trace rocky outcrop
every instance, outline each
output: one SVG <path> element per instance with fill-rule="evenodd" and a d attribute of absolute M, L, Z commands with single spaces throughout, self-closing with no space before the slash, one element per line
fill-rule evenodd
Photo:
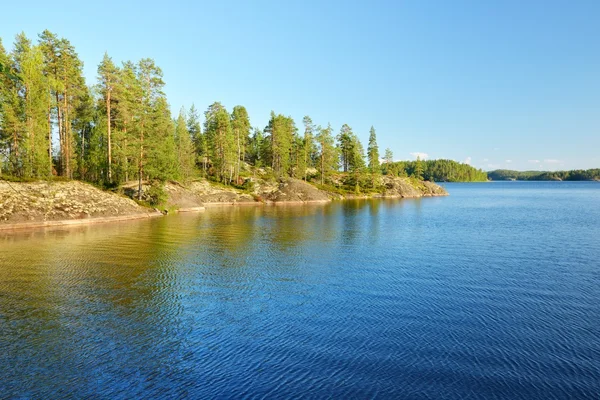
<path fill-rule="evenodd" d="M 79 181 L 16 183 L 0 181 L 0 228 L 16 224 L 38 225 L 42 226 L 55 225 L 60 221 L 87 220 L 91 222 L 105 220 L 141 218 L 156 214 L 155 212 L 139 205 L 134 201 L 124 196 L 109 192 L 103 191 L 91 185 Z"/>
<path fill-rule="evenodd" d="M 289 178 L 280 182 L 276 190 L 263 193 L 262 196 L 267 200 L 275 203 L 282 202 L 292 202 L 296 203 L 315 202 L 328 202 L 330 199 L 327 193 L 318 189 L 312 185 L 301 180 Z"/>
<path fill-rule="evenodd" d="M 384 185 L 385 189 L 383 195 L 385 197 L 392 197 L 411 198 L 420 197 L 443 196 L 447 196 L 448 194 L 444 188 L 434 183 L 426 181 L 419 181 L 410 178 L 384 177 Z"/>
<path fill-rule="evenodd" d="M 184 186 L 176 182 L 169 182 L 164 185 L 164 190 L 166 194 L 166 205 L 168 209 L 174 209 L 179 212 L 204 211 L 203 199 L 198 195 Z"/>
<path fill-rule="evenodd" d="M 256 203 L 257 199 L 251 195 L 230 187 L 226 187 L 204 180 L 198 180 L 190 183 L 186 188 L 195 195 L 204 205 L 221 204 L 252 203 Z"/>
<path fill-rule="evenodd" d="M 157 181 L 152 182 L 143 182 L 141 200 L 151 204 L 157 204 L 156 206 L 164 212 L 172 211 L 183 212 L 204 210 L 203 199 L 187 187 L 176 181 L 170 181 L 162 183 Z M 122 185 L 120 189 L 126 195 L 133 199 L 138 199 L 138 195 L 139 183 L 131 181 Z"/>
<path fill-rule="evenodd" d="M 77 181 L 60 182 L 54 181 L 47 182 L 17 183 L 0 181 L 0 229 L 11 229 L 15 227 L 28 227 L 111 221 L 122 219 L 142 218 L 161 214 L 138 204 L 132 198 L 137 198 L 137 182 L 124 185 L 121 189 L 129 198 L 113 192 L 103 191 L 89 184 Z M 185 185 L 174 182 L 146 184 L 142 185 L 142 200 L 149 202 L 156 197 L 160 198 L 161 210 L 194 211 L 203 210 L 205 205 L 246 204 L 287 204 L 317 202 L 326 202 L 337 199 L 364 197 L 412 197 L 445 196 L 449 194 L 436 183 L 419 181 L 409 178 L 382 177 L 383 192 L 366 195 L 356 194 L 346 194 L 340 190 L 326 192 L 301 180 L 288 178 L 279 181 L 258 179 L 246 181 L 247 190 L 237 189 L 204 180 L 198 180 Z"/>

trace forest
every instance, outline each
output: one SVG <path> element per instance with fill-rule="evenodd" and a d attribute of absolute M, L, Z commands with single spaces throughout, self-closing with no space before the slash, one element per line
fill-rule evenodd
<path fill-rule="evenodd" d="M 344 124 L 336 134 L 330 124 L 316 125 L 309 116 L 303 118 L 300 129 L 292 117 L 272 112 L 266 128 L 252 127 L 248 113 L 244 106 L 236 105 L 229 111 L 221 102 L 213 102 L 202 114 L 193 104 L 173 117 L 164 90 L 165 83 L 161 69 L 149 58 L 117 64 L 106 53 L 97 68 L 97 81 L 88 86 L 82 74 L 83 64 L 74 47 L 68 40 L 47 30 L 39 34 L 35 42 L 22 33 L 16 36 L 12 50 L 7 52 L 0 39 L 0 177 L 16 179 L 75 179 L 90 182 L 105 188 L 116 187 L 125 182 L 137 180 L 141 189 L 142 181 L 188 180 L 202 177 L 228 185 L 242 185 L 249 175 L 249 168 L 263 169 L 275 177 L 292 177 L 323 185 L 330 184 L 334 175 L 342 178 L 343 185 L 350 188 L 374 188 L 380 175 L 411 176 L 420 180 L 451 181 L 478 181 L 487 179 L 486 172 L 449 160 L 420 160 L 409 162 L 395 162 L 390 148 L 380 157 L 375 128 L 371 127 L 366 150 L 351 126 Z"/>
<path fill-rule="evenodd" d="M 573 181 L 579 181 L 600 180 L 600 169 L 590 169 L 586 170 L 553 171 L 524 171 L 502 170 L 489 171 L 488 176 L 490 180 L 521 180 L 544 181 L 554 180 Z"/>

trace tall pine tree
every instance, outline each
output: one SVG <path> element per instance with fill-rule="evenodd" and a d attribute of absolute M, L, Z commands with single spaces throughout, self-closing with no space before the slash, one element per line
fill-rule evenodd
<path fill-rule="evenodd" d="M 376 137 L 376 133 L 373 125 L 370 130 L 369 140 L 368 145 L 367 151 L 368 161 L 368 166 L 372 177 L 371 184 L 375 188 L 377 179 L 381 172 L 379 157 L 379 150 Z"/>

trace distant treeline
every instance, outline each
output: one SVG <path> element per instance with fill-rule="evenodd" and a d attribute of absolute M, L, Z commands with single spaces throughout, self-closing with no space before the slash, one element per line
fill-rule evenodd
<path fill-rule="evenodd" d="M 586 170 L 554 171 L 524 171 L 502 170 L 496 170 L 487 173 L 490 180 L 522 180 L 541 181 L 558 180 L 575 181 L 600 180 L 600 169 L 590 169 Z"/>
<path fill-rule="evenodd" d="M 421 174 L 425 180 L 440 182 L 480 182 L 488 180 L 487 173 L 468 164 L 460 163 L 452 160 L 442 159 L 437 160 L 415 161 L 400 161 L 382 165 L 385 172 L 392 175 L 401 176 L 412 176 Z M 423 171 L 418 171 L 420 167 Z"/>

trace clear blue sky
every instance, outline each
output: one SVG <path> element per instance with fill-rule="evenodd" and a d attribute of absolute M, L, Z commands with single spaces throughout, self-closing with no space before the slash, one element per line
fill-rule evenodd
<path fill-rule="evenodd" d="M 99 2 L 64 1 L 59 4 L 46 1 L 3 1 L 0 36 L 9 49 L 16 34 L 23 31 L 32 38 L 46 28 L 72 41 L 85 64 L 84 71 L 90 85 L 95 79 L 97 66 L 106 50 L 116 62 L 152 57 L 163 70 L 168 98 L 174 112 L 193 103 L 203 112 L 212 101 L 220 101 L 231 110 L 237 103 L 247 107 L 253 126 L 264 127 L 271 110 L 292 116 L 300 127 L 303 115 L 310 115 L 317 124 L 331 123 L 337 132 L 344 122 L 350 125 L 366 145 L 370 125 L 375 126 L 381 151 L 389 146 L 397 159 L 411 159 L 415 153 L 426 153 L 429 158 L 450 158 L 485 169 L 563 169 L 600 167 L 600 1 L 517 0 L 487 1 L 478 0 L 348 1 L 110 1 Z"/>

